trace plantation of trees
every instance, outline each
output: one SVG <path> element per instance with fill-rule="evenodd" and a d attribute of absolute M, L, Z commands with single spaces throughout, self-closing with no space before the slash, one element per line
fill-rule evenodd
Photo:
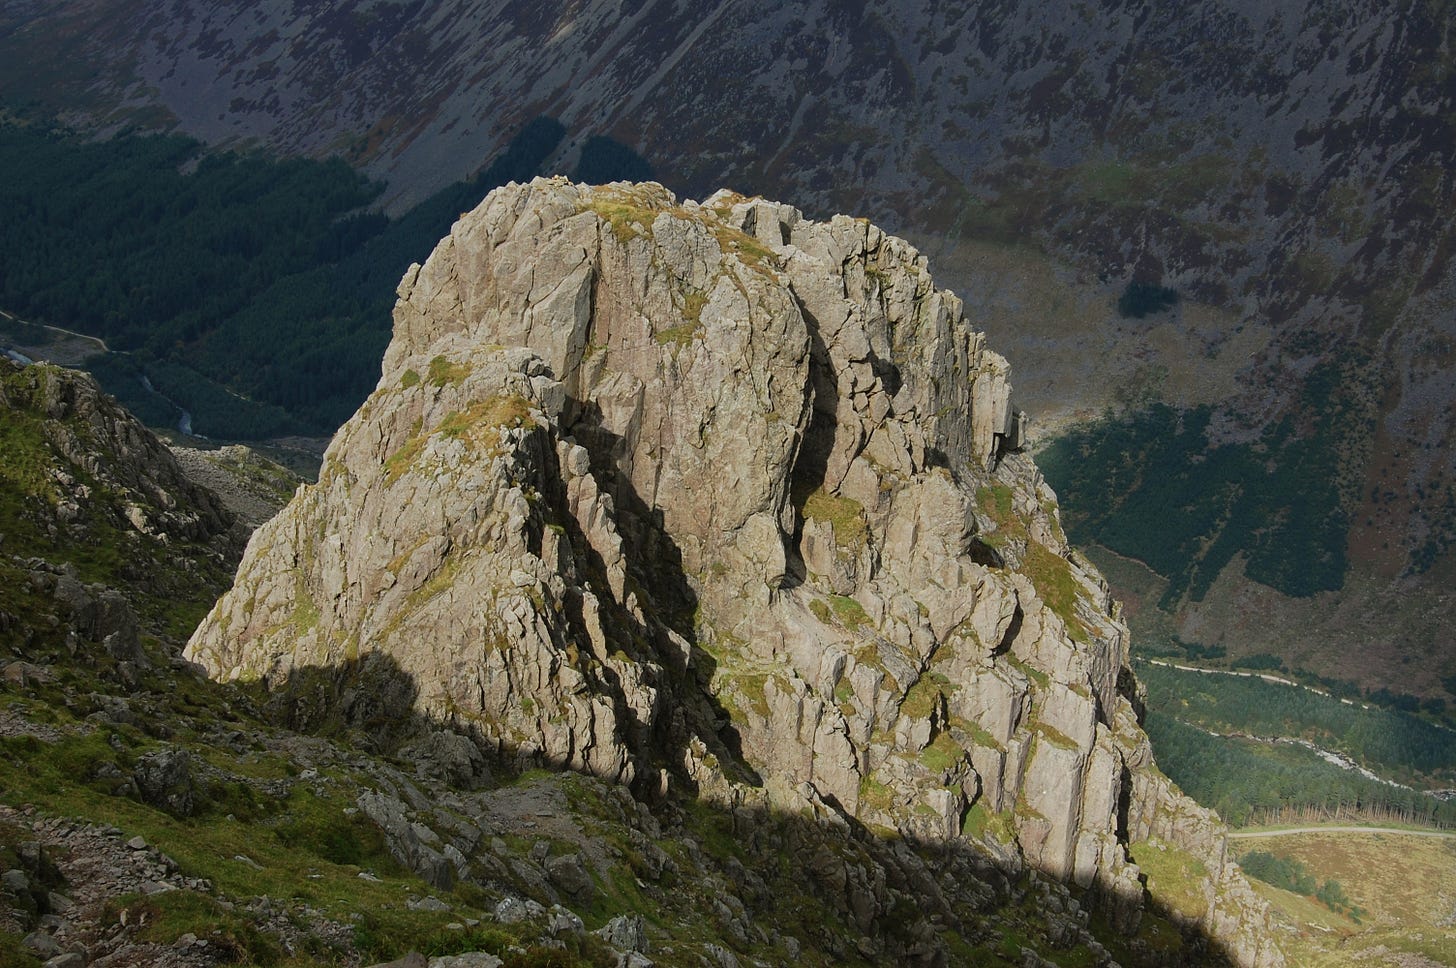
<path fill-rule="evenodd" d="M 560 125 L 543 117 L 525 126 L 510 146 L 474 179 L 451 186 L 396 220 L 366 209 L 381 190 L 339 160 L 276 159 L 257 153 L 214 153 L 186 137 L 134 134 L 93 141 L 40 122 L 0 121 L 0 267 L 0 307 L 23 318 L 101 337 L 124 357 L 98 360 L 93 370 L 108 389 L 151 420 L 170 408 L 140 386 L 144 375 L 162 396 L 191 411 L 197 433 L 246 440 L 283 433 L 331 434 L 373 388 L 390 329 L 395 286 L 410 262 L 423 260 L 461 212 L 474 206 L 492 187 L 533 176 L 564 133 Z"/>
<path fill-rule="evenodd" d="M 1162 711 L 1150 710 L 1145 724 L 1160 768 L 1195 800 L 1218 811 L 1227 822 L 1235 826 L 1277 822 L 1310 822 L 1372 820 L 1456 827 L 1456 802 L 1442 801 L 1426 793 L 1362 777 L 1320 759 L 1314 752 L 1297 746 L 1271 745 L 1239 737 L 1213 736 Z"/>
<path fill-rule="evenodd" d="M 1158 403 L 1126 413 L 1110 413 L 1051 441 L 1036 459 L 1067 510 L 1064 523 L 1076 544 L 1098 544 L 1144 563 L 1170 582 L 1161 603 L 1167 609 L 1184 598 L 1201 601 L 1220 572 L 1238 552 L 1247 554 L 1246 576 L 1292 596 L 1306 596 L 1344 586 L 1348 523 L 1337 488 L 1344 425 L 1358 416 L 1334 367 L 1326 364 L 1307 375 L 1301 396 L 1304 411 L 1318 415 L 1311 432 L 1299 429 L 1291 417 L 1268 426 L 1255 442 L 1210 444 L 1208 429 L 1215 413 L 1206 406 L 1183 411 Z"/>
<path fill-rule="evenodd" d="M 1305 689 L 1267 682 L 1257 678 L 1196 673 L 1145 663 L 1138 666 L 1138 674 L 1147 686 L 1153 708 L 1191 724 L 1222 734 L 1241 733 L 1263 738 L 1288 737 L 1307 739 L 1322 747 L 1340 752 L 1379 774 L 1405 783 L 1456 786 L 1456 733 L 1404 711 L 1345 702 Z"/>

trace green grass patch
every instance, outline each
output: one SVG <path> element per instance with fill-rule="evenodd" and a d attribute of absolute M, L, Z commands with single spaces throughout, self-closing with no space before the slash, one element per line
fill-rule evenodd
<path fill-rule="evenodd" d="M 417 420 L 411 430 L 411 435 L 401 447 L 385 459 L 386 481 L 392 485 L 412 466 L 424 449 L 430 437 L 441 435 L 451 439 L 462 439 L 491 450 L 498 447 L 498 438 L 492 432 L 507 427 L 519 426 L 530 421 L 531 403 L 519 394 L 494 396 L 482 401 L 478 401 L 463 411 L 454 411 L 444 416 L 430 432 L 424 433 L 421 423 Z"/>
<path fill-rule="evenodd" d="M 599 189 L 592 193 L 586 204 L 586 208 L 594 212 L 608 223 L 615 238 L 624 245 L 639 237 L 650 237 L 652 225 L 659 213 L 666 210 L 659 200 L 644 193 L 618 189 Z"/>
<path fill-rule="evenodd" d="M 859 791 L 859 800 L 861 808 L 867 808 L 880 813 L 889 813 L 895 803 L 895 792 L 892 787 L 875 779 L 873 775 L 866 775 L 861 779 Z"/>
<path fill-rule="evenodd" d="M 928 673 L 921 676 L 907 692 L 900 706 L 900 713 L 914 719 L 923 719 L 931 715 L 942 707 L 946 691 L 950 684 L 948 679 L 941 673 Z"/>
<path fill-rule="evenodd" d="M 431 359 L 428 368 L 428 380 L 431 385 L 438 387 L 460 384 L 471 372 L 469 365 L 453 362 L 440 354 Z"/>
<path fill-rule="evenodd" d="M 962 835 L 984 840 L 988 834 L 1001 843 L 1009 844 L 1015 842 L 1015 829 L 1012 815 L 1008 812 L 991 812 L 982 802 L 977 802 L 968 809 L 962 822 Z"/>
<path fill-rule="evenodd" d="M 747 702 L 749 707 L 759 718 L 766 719 L 770 714 L 764 690 L 770 675 L 762 673 L 730 673 L 723 676 L 730 688 L 720 691 L 720 697 L 728 700 L 741 699 Z"/>
<path fill-rule="evenodd" d="M 127 894 L 108 902 L 103 918 L 106 923 L 114 923 L 124 915 L 127 923 L 139 925 L 138 940 L 168 947 L 186 933 L 208 942 L 214 954 L 224 963 L 243 963 L 261 968 L 271 968 L 283 961 L 283 950 L 277 938 L 256 928 L 247 915 L 224 909 L 211 897 L 188 890 L 179 890 L 146 896 Z"/>
<path fill-rule="evenodd" d="M 397 874 L 401 871 L 387 849 L 384 833 L 361 813 L 345 814 L 338 801 L 320 798 L 305 788 L 299 786 L 293 793 L 272 829 L 279 842 L 286 847 L 307 853 L 330 864 L 370 869 L 377 873 Z"/>
<path fill-rule="evenodd" d="M 386 482 L 393 485 L 413 464 L 423 449 L 428 437 L 422 433 L 422 423 L 417 417 L 411 429 L 411 434 L 400 448 L 385 458 Z"/>
<path fill-rule="evenodd" d="M 1060 731 L 1039 719 L 1033 718 L 1031 729 L 1042 739 L 1060 748 L 1072 750 L 1077 749 L 1077 744 L 1069 737 Z"/>
<path fill-rule="evenodd" d="M 1051 680 L 1048 674 L 1028 664 L 1015 655 L 1008 654 L 1007 659 L 1010 665 L 1025 675 L 1032 681 L 1044 688 L 1048 686 Z"/>
<path fill-rule="evenodd" d="M 1091 638 L 1091 631 L 1077 613 L 1076 607 L 1082 588 L 1073 573 L 1069 562 L 1040 543 L 1029 540 L 1023 563 L 1023 571 L 1031 579 L 1043 601 L 1065 624 L 1073 640 L 1088 642 Z"/>
<path fill-rule="evenodd" d="M 830 595 L 828 599 L 829 605 L 835 619 L 847 629 L 852 631 L 871 624 L 869 617 L 858 601 L 849 596 L 837 595 Z"/>
<path fill-rule="evenodd" d="M 1316 899 L 1332 911 L 1349 916 L 1358 924 L 1365 912 L 1351 901 L 1338 881 L 1328 877 L 1322 883 L 1299 859 L 1256 850 L 1245 853 L 1238 862 L 1246 874 L 1287 891 Z"/>
<path fill-rule="evenodd" d="M 998 482 L 987 486 L 979 488 L 976 495 L 978 504 L 982 511 L 1000 526 L 1019 526 L 1020 522 L 1014 512 L 1014 494 L 1009 486 Z"/>
<path fill-rule="evenodd" d="M 868 526 L 861 503 L 849 498 L 830 494 L 821 487 L 812 491 L 804 497 L 800 512 L 808 519 L 828 522 L 832 527 L 837 545 L 841 548 L 856 551 L 864 547 L 868 537 Z"/>
<path fill-rule="evenodd" d="M 688 321 L 679 325 L 658 330 L 654 332 L 654 339 L 661 345 L 667 345 L 674 344 L 680 346 L 688 346 L 702 330 L 701 324 L 696 321 Z"/>
<path fill-rule="evenodd" d="M 1202 917 L 1206 909 L 1206 902 L 1203 895 L 1203 882 L 1208 878 L 1208 871 L 1203 863 L 1187 851 L 1156 840 L 1144 840 L 1129 845 L 1129 853 L 1147 877 L 1148 890 L 1155 898 L 1189 919 Z"/>
<path fill-rule="evenodd" d="M 948 732 L 942 730 L 920 754 L 919 759 L 922 766 L 933 772 L 944 772 L 952 769 L 962 763 L 966 758 L 966 753 L 955 741 Z"/>

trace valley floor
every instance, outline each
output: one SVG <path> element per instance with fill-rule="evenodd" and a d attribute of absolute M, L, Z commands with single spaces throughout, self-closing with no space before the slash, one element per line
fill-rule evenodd
<path fill-rule="evenodd" d="M 1274 910 L 1289 964 L 1317 968 L 1358 965 L 1385 968 L 1427 968 L 1456 965 L 1456 835 L 1432 830 L 1333 827 L 1248 831 L 1233 836 L 1260 839 L 1256 849 L 1297 861 L 1319 879 L 1336 878 L 1360 914 L 1338 913 L 1314 899 L 1258 881 L 1252 881 Z"/>

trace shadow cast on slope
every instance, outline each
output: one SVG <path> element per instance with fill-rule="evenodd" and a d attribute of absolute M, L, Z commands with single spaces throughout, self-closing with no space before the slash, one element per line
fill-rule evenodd
<path fill-rule="evenodd" d="M 660 708 L 650 724 L 636 718 L 621 683 L 605 662 L 593 671 L 599 691 L 614 702 L 626 743 L 639 765 L 634 798 L 647 805 L 669 841 L 687 844 L 676 856 L 738 891 L 748 924 L 769 925 L 836 964 L 1024 964 L 1023 946 L 1074 963 L 1099 963 L 1083 932 L 1089 925 L 1100 944 L 1125 965 L 1220 965 L 1232 962 L 1220 945 L 1172 908 L 1150 901 L 1144 929 L 1128 940 L 1112 929 L 1117 899 L 1093 890 L 1063 889 L 1022 868 L 1013 854 L 997 856 L 967 839 L 936 840 L 867 826 L 830 803 L 817 817 L 765 809 L 749 797 L 703 799 L 689 761 L 710 751 L 723 775 L 752 787 L 762 781 L 744 759 L 731 716 L 711 692 L 716 661 L 696 640 L 697 599 L 680 550 L 664 528 L 661 512 L 646 503 L 620 468 L 627 442 L 605 427 L 596 406 L 573 401 L 571 436 L 588 450 L 597 485 L 613 499 L 626 570 L 621 602 L 611 594 L 607 566 L 573 515 L 545 512 L 540 527 L 558 529 L 570 543 L 578 576 L 593 588 L 612 648 L 661 667 Z M 483 735 L 467 718 L 424 716 L 419 684 L 388 655 L 376 653 L 340 666 L 301 668 L 267 700 L 274 719 L 293 729 L 332 735 L 376 754 L 400 756 L 400 765 L 441 786 L 472 787 L 449 765 L 418 754 L 420 737 L 462 734 L 493 757 L 492 778 L 475 780 L 503 786 L 529 767 L 548 767 L 570 777 L 566 760 Z M 685 902 L 670 882 L 655 890 L 626 852 L 627 870 L 599 872 L 604 894 L 595 911 L 602 916 Z M 752 958 L 779 941 L 737 926 L 704 896 L 697 914 L 720 942 Z M 501 858 L 477 886 L 494 891 L 538 894 L 542 904 L 571 901 L 545 881 L 510 875 L 512 858 Z M 569 507 L 552 437 L 541 435 L 542 478 L 563 492 L 542 494 L 541 509 Z M 587 640 L 581 598 L 567 598 L 568 635 Z"/>
<path fill-rule="evenodd" d="M 596 839 L 624 845 L 609 868 L 594 870 L 597 891 L 587 903 L 549 878 L 544 862 L 497 854 L 506 844 L 477 840 L 465 882 L 471 891 L 528 896 L 545 906 L 560 903 L 580 910 L 593 928 L 619 914 L 643 913 L 680 941 L 708 939 L 749 958 L 785 958 L 785 938 L 793 938 L 798 950 L 838 965 L 1024 965 L 1026 949 L 1055 964 L 1098 964 L 1106 954 L 1125 966 L 1221 966 L 1235 963 L 1226 950 L 1183 914 L 1159 901 L 1147 898 L 1139 930 L 1127 937 L 1112 927 L 1112 900 L 1097 891 L 1059 885 L 968 838 L 939 840 L 873 827 L 833 810 L 817 817 L 740 804 L 732 807 L 699 799 L 681 769 L 668 796 L 635 796 L 659 832 L 652 843 L 678 861 L 665 873 L 644 860 L 620 810 L 606 782 L 595 777 L 571 782 L 572 772 L 527 750 L 489 745 L 489 775 L 465 784 L 444 763 L 419 754 L 422 737 L 460 734 L 480 742 L 481 737 L 459 722 L 434 719 L 405 706 L 420 690 L 389 656 L 377 655 L 366 661 L 298 670 L 288 688 L 270 696 L 269 708 L 286 725 L 307 732 L 325 731 L 346 745 L 363 745 L 409 772 L 425 789 L 451 790 L 455 812 L 473 796 L 509 798 L 523 781 L 563 789 L 572 824 Z M 414 819 L 433 830 L 449 827 L 419 804 L 441 798 L 414 799 Z M 337 704 L 323 717 L 297 714 L 319 702 Z M 560 772 L 521 776 L 526 766 L 544 766 Z M 683 926 L 688 915 L 699 919 L 690 931 Z M 541 836 L 521 828 L 516 839 Z M 420 868 L 420 877 L 433 878 L 438 872 Z M 736 903 L 719 903 L 724 892 Z"/>

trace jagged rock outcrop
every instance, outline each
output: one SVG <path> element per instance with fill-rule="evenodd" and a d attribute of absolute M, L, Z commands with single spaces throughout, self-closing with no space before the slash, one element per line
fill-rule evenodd
<path fill-rule="evenodd" d="M 975 840 L 1009 872 L 1026 865 L 1086 890 L 1126 930 L 1135 927 L 1145 894 L 1128 842 L 1147 837 L 1196 855 L 1207 873 L 1206 910 L 1193 919 L 1245 965 L 1279 965 L 1262 909 L 1226 859 L 1221 828 L 1158 775 L 1135 712 L 1126 630 L 1102 580 L 1061 536 L 1053 495 L 1029 459 L 1011 450 L 1018 432 L 1005 363 L 966 322 L 960 299 L 934 286 L 922 255 L 861 219 L 807 220 L 791 207 L 721 192 L 698 205 L 651 185 L 597 188 L 543 179 L 495 191 L 403 280 L 379 387 L 331 445 L 319 481 L 254 534 L 235 584 L 194 635 L 186 653 L 221 678 L 261 678 L 280 686 L 308 670 L 395 676 L 420 710 L 470 730 L 504 755 L 586 771 L 658 797 L 681 784 L 730 809 L 766 807 L 886 828 L 918 841 Z M 843 878 L 842 893 L 869 924 L 886 894 L 869 874 Z"/>
<path fill-rule="evenodd" d="M 106 523 L 161 541 L 215 542 L 230 534 L 235 520 L 214 494 L 190 482 L 162 443 L 136 419 L 107 396 L 89 375 L 48 364 L 24 367 L 0 359 L 0 402 L 15 433 L 16 458 L 45 454 L 17 471 L 45 477 L 17 490 L 45 497 L 51 513 L 42 512 L 38 501 L 32 519 L 47 535 L 57 536 L 69 525 L 84 526 L 87 511 L 102 501 L 121 513 Z"/>
<path fill-rule="evenodd" d="M 21 366 L 0 358 L 0 423 L 3 427 L 4 465 L 0 470 L 0 631 L 24 649 L 41 640 L 57 639 L 73 657 L 89 643 L 103 646 L 124 681 L 131 681 L 146 663 L 141 636 L 181 633 L 201 611 L 184 614 L 223 587 L 242 550 L 245 532 L 214 494 L 188 480 L 166 447 L 84 373 L 50 365 Z"/>

